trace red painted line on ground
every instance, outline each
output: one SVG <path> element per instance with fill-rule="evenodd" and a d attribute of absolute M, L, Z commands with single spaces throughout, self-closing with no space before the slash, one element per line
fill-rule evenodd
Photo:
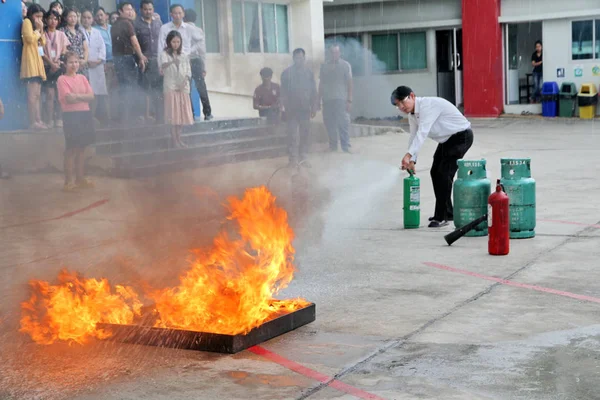
<path fill-rule="evenodd" d="M 563 224 L 574 225 L 590 227 L 596 228 L 600 229 L 600 225 L 596 224 L 591 224 L 568 221 L 556 220 L 543 219 L 539 219 L 539 221 L 544 222 L 556 223 Z"/>
<path fill-rule="evenodd" d="M 286 368 L 292 371 L 314 380 L 318 381 L 328 386 L 361 399 L 378 400 L 385 400 L 380 397 L 339 381 L 319 372 L 306 367 L 300 364 L 285 358 L 260 346 L 254 346 L 248 349 L 248 350 L 253 353 L 261 356 Z"/>
<path fill-rule="evenodd" d="M 555 289 L 520 283 L 491 276 L 484 275 L 478 273 L 431 262 L 424 262 L 425 265 L 444 270 L 474 277 L 499 283 L 505 285 L 521 288 L 534 290 L 536 291 L 558 295 L 575 299 L 597 303 L 600 303 L 600 298 L 572 293 Z"/>
<path fill-rule="evenodd" d="M 63 219 L 68 218 L 73 216 L 90 210 L 101 206 L 109 201 L 109 199 L 102 199 L 87 206 L 83 208 L 66 213 L 57 217 L 50 218 L 32 221 L 19 224 L 9 225 L 0 227 L 0 229 L 5 229 L 9 228 L 25 226 L 30 225 Z"/>

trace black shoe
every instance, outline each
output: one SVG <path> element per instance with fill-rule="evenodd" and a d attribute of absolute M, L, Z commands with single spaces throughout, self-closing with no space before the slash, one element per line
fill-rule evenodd
<path fill-rule="evenodd" d="M 448 221 L 444 220 L 442 221 L 432 220 L 428 226 L 430 228 L 440 228 L 448 225 Z"/>
<path fill-rule="evenodd" d="M 349 154 L 353 154 L 353 152 L 349 149 L 343 149 L 343 152 Z"/>
<path fill-rule="evenodd" d="M 207 121 L 209 121 L 213 119 L 214 118 L 212 114 L 211 115 L 205 116 L 204 120 Z"/>
<path fill-rule="evenodd" d="M 453 221 L 453 216 L 450 216 L 446 218 L 446 221 Z M 429 221 L 431 222 L 432 221 L 436 218 L 433 217 L 429 217 L 428 220 Z"/>

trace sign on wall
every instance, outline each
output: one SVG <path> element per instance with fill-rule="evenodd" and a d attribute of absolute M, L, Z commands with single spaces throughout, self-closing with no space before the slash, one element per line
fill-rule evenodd
<path fill-rule="evenodd" d="M 583 75 L 583 66 L 581 65 L 575 65 L 574 68 L 574 76 L 577 77 L 582 77 Z"/>
<path fill-rule="evenodd" d="M 556 71 L 557 78 L 564 78 L 565 76 L 565 69 L 563 68 L 557 68 L 557 73 Z"/>
<path fill-rule="evenodd" d="M 592 71 L 593 76 L 600 76 L 600 67 L 598 65 L 594 65 L 596 66 L 593 66 Z"/>

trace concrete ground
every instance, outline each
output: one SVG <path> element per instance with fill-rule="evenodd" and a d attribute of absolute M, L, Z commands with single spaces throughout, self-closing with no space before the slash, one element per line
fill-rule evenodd
<path fill-rule="evenodd" d="M 223 217 L 220 204 L 225 195 L 240 194 L 245 187 L 263 184 L 286 159 L 267 160 L 185 172 L 138 181 L 98 178 L 96 190 L 72 194 L 62 194 L 60 175 L 22 175 L 0 183 L 0 234 L 3 245 L 0 251 L 0 399 L 378 399 L 600 399 L 600 208 L 599 124 L 575 120 L 501 119 L 474 121 L 475 142 L 467 158 L 486 158 L 491 180 L 499 176 L 500 157 L 531 157 L 533 176 L 537 181 L 537 236 L 533 239 L 511 241 L 511 254 L 500 258 L 487 255 L 487 238 L 464 238 L 448 248 L 442 236 L 453 228 L 402 230 L 402 177 L 396 166 L 405 152 L 407 135 L 395 134 L 355 139 L 353 155 L 314 153 L 311 170 L 303 172 L 309 180 L 309 214 L 297 214 L 290 200 L 289 171 L 279 171 L 270 185 L 291 214 L 296 234 L 296 278 L 280 297 L 302 296 L 317 304 L 317 321 L 267 342 L 255 350 L 229 355 L 157 348 L 98 341 L 83 346 L 71 344 L 36 345 L 18 331 L 19 303 L 28 297 L 27 279 L 53 279 L 64 265 L 89 277 L 108 277 L 112 283 L 167 285 L 184 269 L 188 249 L 209 244 Z M 422 182 L 422 225 L 433 210 L 434 199 L 428 172 L 435 144 L 429 140 L 421 155 L 418 172 Z"/>

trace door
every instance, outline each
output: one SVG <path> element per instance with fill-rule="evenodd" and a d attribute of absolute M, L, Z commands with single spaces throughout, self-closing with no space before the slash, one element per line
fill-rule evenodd
<path fill-rule="evenodd" d="M 462 28 L 453 28 L 453 50 L 454 72 L 455 100 L 455 105 L 458 107 L 463 105 L 463 68 L 461 55 L 462 55 Z"/>
<path fill-rule="evenodd" d="M 443 98 L 454 104 L 456 100 L 455 91 L 454 57 L 453 42 L 453 30 L 442 30 L 436 31 L 436 35 L 437 85 L 437 96 Z"/>
<path fill-rule="evenodd" d="M 531 96 L 533 95 L 533 88 L 531 56 L 535 49 L 535 42 L 542 39 L 542 23 L 537 21 L 510 24 L 504 24 L 505 84 L 505 96 L 507 105 L 528 104 Z"/>
<path fill-rule="evenodd" d="M 506 104 L 519 104 L 519 70 L 521 66 L 522 58 L 519 54 L 518 49 L 517 27 L 514 23 L 513 25 L 505 24 L 505 43 L 506 47 L 505 51 L 506 57 L 505 63 L 506 67 Z"/>
<path fill-rule="evenodd" d="M 462 29 L 458 28 L 448 30 L 436 31 L 437 80 L 438 96 L 444 98 L 458 107 L 463 104 L 463 88 L 462 47 Z"/>

